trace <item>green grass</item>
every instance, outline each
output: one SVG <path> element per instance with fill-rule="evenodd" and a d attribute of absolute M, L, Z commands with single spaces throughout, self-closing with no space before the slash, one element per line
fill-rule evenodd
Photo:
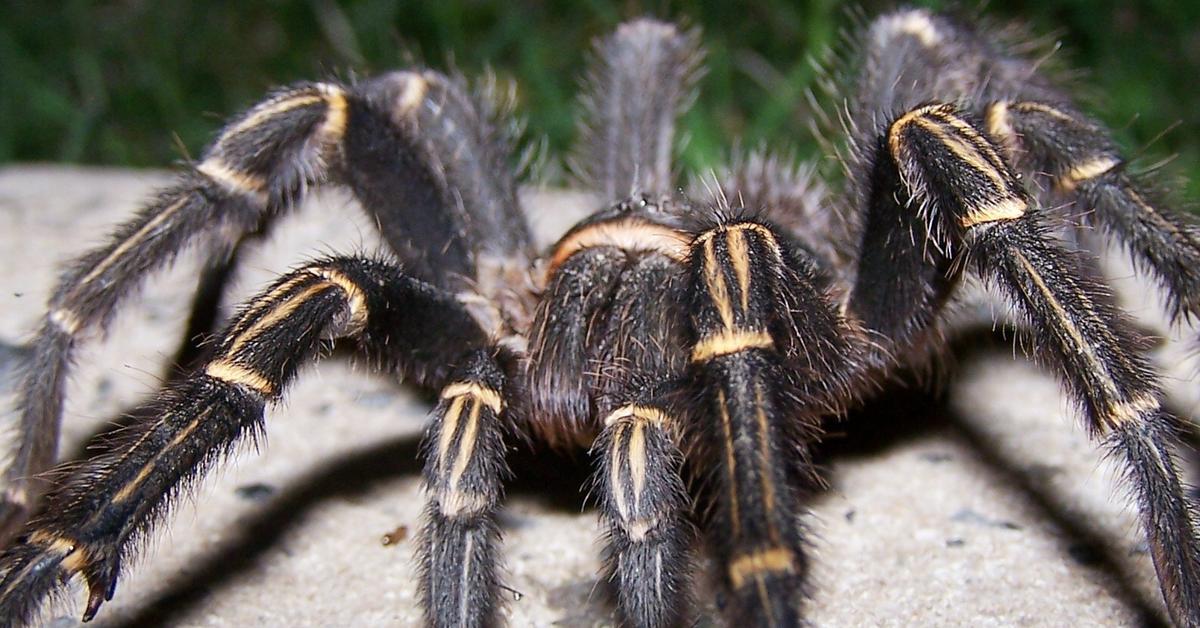
<path fill-rule="evenodd" d="M 0 161 L 50 161 L 156 167 L 199 152 L 227 115 L 250 105 L 271 86 L 303 79 L 375 72 L 421 60 L 440 68 L 452 64 L 470 75 L 489 67 L 519 85 L 519 104 L 532 132 L 545 138 L 556 153 L 570 144 L 575 128 L 577 78 L 590 40 L 640 11 L 594 0 L 529 2 L 404 2 L 397 0 L 278 2 L 76 2 L 7 2 L 0 34 Z M 1186 196 L 1200 197 L 1200 2 L 1143 2 L 1134 7 L 1112 0 L 1022 1 L 989 8 L 989 16 L 1027 20 L 1037 34 L 1056 33 L 1064 46 L 1059 60 L 1086 71 L 1087 97 L 1095 113 L 1115 130 L 1120 142 L 1145 166 L 1169 159 L 1166 175 L 1187 178 Z M 689 140 L 683 161 L 694 169 L 719 164 L 735 139 L 744 144 L 768 143 L 816 157 L 801 97 L 815 79 L 809 57 L 840 41 L 837 33 L 851 23 L 844 8 L 831 0 L 804 2 L 761 0 L 748 3 L 652 3 L 655 15 L 680 17 L 703 29 L 708 55 L 700 100 L 684 121 Z"/>

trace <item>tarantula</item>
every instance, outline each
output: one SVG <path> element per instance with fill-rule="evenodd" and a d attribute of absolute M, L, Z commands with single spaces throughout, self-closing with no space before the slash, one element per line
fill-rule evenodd
<path fill-rule="evenodd" d="M 79 258 L 62 278 L 33 346 L 34 358 L 21 394 L 22 441 L 7 473 L 2 516 L 11 528 L 31 510 L 37 487 L 31 479 L 53 462 L 68 362 L 83 331 L 105 326 L 126 294 L 191 241 L 219 257 L 293 207 L 313 185 L 348 187 L 378 225 L 395 258 L 333 257 L 313 261 L 284 276 L 240 309 L 197 368 L 159 394 L 154 413 L 120 433 L 107 452 L 64 471 L 42 511 L 0 558 L 0 618 L 25 624 L 63 583 L 78 573 L 88 587 L 85 621 L 113 596 L 123 558 L 165 513 L 174 494 L 262 424 L 263 411 L 333 338 L 351 339 L 376 367 L 440 392 L 423 448 L 428 499 L 420 544 L 422 605 L 431 625 L 482 625 L 498 620 L 498 527 L 508 443 L 521 436 L 556 446 L 590 445 L 618 614 L 629 625 L 671 625 L 687 615 L 693 502 L 711 502 L 702 521 L 728 595 L 727 618 L 757 626 L 801 623 L 806 569 L 801 497 L 818 482 L 810 455 L 825 422 L 874 392 L 876 383 L 923 361 L 940 342 L 945 309 L 966 274 L 990 282 L 1038 337 L 1036 356 L 1052 365 L 1084 412 L 1090 433 L 1125 463 L 1170 615 L 1179 625 L 1200 625 L 1200 539 L 1170 451 L 1175 429 L 1137 335 L 1111 302 L 1088 257 L 1065 244 L 1049 223 L 1078 205 L 1164 284 L 1176 317 L 1200 314 L 1200 251 L 1196 229 L 1129 173 L 1107 132 L 1009 46 L 960 20 L 904 9 L 876 19 L 864 32 L 844 123 L 849 133 L 843 213 L 831 213 L 801 192 L 793 171 L 770 159 L 746 159 L 719 181 L 718 202 L 696 202 L 676 190 L 671 163 L 675 125 L 699 72 L 698 36 L 650 19 L 627 23 L 599 44 L 585 95 L 592 116 L 578 158 L 582 180 L 611 200 L 538 255 L 515 195 L 508 141 L 488 103 L 471 95 L 460 80 L 430 71 L 395 72 L 353 84 L 315 83 L 282 89 L 228 124 L 202 158 L 103 246 Z"/>

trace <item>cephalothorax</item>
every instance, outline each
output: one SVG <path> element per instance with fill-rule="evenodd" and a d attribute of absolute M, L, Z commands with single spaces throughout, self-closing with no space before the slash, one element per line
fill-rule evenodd
<path fill-rule="evenodd" d="M 354 84 L 314 83 L 281 90 L 230 123 L 201 160 L 102 247 L 80 258 L 62 278 L 33 348 L 36 354 L 22 397 L 24 441 L 5 477 L 4 522 L 18 524 L 36 496 L 28 478 L 53 462 L 66 368 L 81 331 L 105 326 L 122 298 L 190 241 L 223 255 L 293 206 L 312 185 L 344 185 L 377 223 L 395 258 L 334 257 L 313 261 L 284 276 L 242 307 L 194 371 L 162 392 L 154 413 L 124 432 L 111 450 L 72 469 L 46 498 L 50 505 L 0 557 L 0 615 L 6 624 L 26 623 L 62 582 L 79 574 L 89 590 L 85 619 L 114 594 L 123 556 L 163 513 L 179 488 L 260 426 L 264 409 L 331 338 L 350 338 L 378 367 L 440 392 L 423 449 L 429 499 L 421 541 L 422 601 L 431 625 L 487 625 L 498 620 L 497 517 L 506 473 L 505 442 L 524 432 L 542 443 L 591 446 L 618 614 L 628 625 L 669 626 L 687 615 L 693 510 L 698 510 L 728 595 L 727 618 L 754 625 L 794 625 L 802 621 L 806 570 L 801 514 L 803 493 L 816 481 L 810 454 L 824 422 L 875 391 L 874 384 L 927 355 L 946 303 L 967 273 L 989 281 L 1038 335 L 1037 355 L 1055 368 L 1084 411 L 1089 429 L 1125 464 L 1170 614 L 1180 625 L 1200 625 L 1200 540 L 1170 452 L 1174 419 L 1163 409 L 1156 375 L 1083 254 L 1068 247 L 1046 226 L 1051 207 L 1085 206 L 1086 220 L 1121 241 L 1170 293 L 1176 316 L 1200 314 L 1200 253 L 1195 226 L 1167 210 L 1130 174 L 1107 134 L 1027 62 L 964 23 L 915 9 L 877 18 L 864 32 L 847 109 L 846 183 L 838 214 L 820 202 L 800 172 L 768 157 L 745 158 L 720 179 L 718 200 L 688 198 L 677 189 L 671 162 L 675 125 L 699 69 L 698 36 L 649 19 L 627 23 L 600 43 L 586 94 L 590 116 L 577 158 L 581 181 L 611 201 L 544 252 L 535 251 L 514 190 L 509 141 L 490 106 L 455 79 L 430 71 L 395 72 Z"/>

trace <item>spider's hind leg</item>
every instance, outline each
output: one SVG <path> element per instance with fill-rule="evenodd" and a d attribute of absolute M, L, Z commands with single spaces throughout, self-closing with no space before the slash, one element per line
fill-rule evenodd
<path fill-rule="evenodd" d="M 649 19 L 639 19 L 621 24 L 614 33 L 596 42 L 594 57 L 588 68 L 587 81 L 581 100 L 586 113 L 573 161 L 581 187 L 593 189 L 606 201 L 625 198 L 631 194 L 671 194 L 674 187 L 673 159 L 678 119 L 694 98 L 694 87 L 701 73 L 700 62 L 703 56 L 697 30 L 684 31 L 677 25 Z"/>

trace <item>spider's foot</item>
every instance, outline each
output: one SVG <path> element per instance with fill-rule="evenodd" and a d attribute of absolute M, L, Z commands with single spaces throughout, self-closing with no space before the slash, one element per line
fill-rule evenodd
<path fill-rule="evenodd" d="M 105 550 L 103 544 L 86 544 L 41 529 L 30 534 L 0 557 L 5 569 L 0 585 L 0 617 L 17 625 L 30 621 L 46 596 L 53 590 L 77 574 L 82 574 L 89 594 L 82 618 L 84 622 L 91 620 L 104 602 L 113 599 L 119 570 L 118 552 Z"/>

